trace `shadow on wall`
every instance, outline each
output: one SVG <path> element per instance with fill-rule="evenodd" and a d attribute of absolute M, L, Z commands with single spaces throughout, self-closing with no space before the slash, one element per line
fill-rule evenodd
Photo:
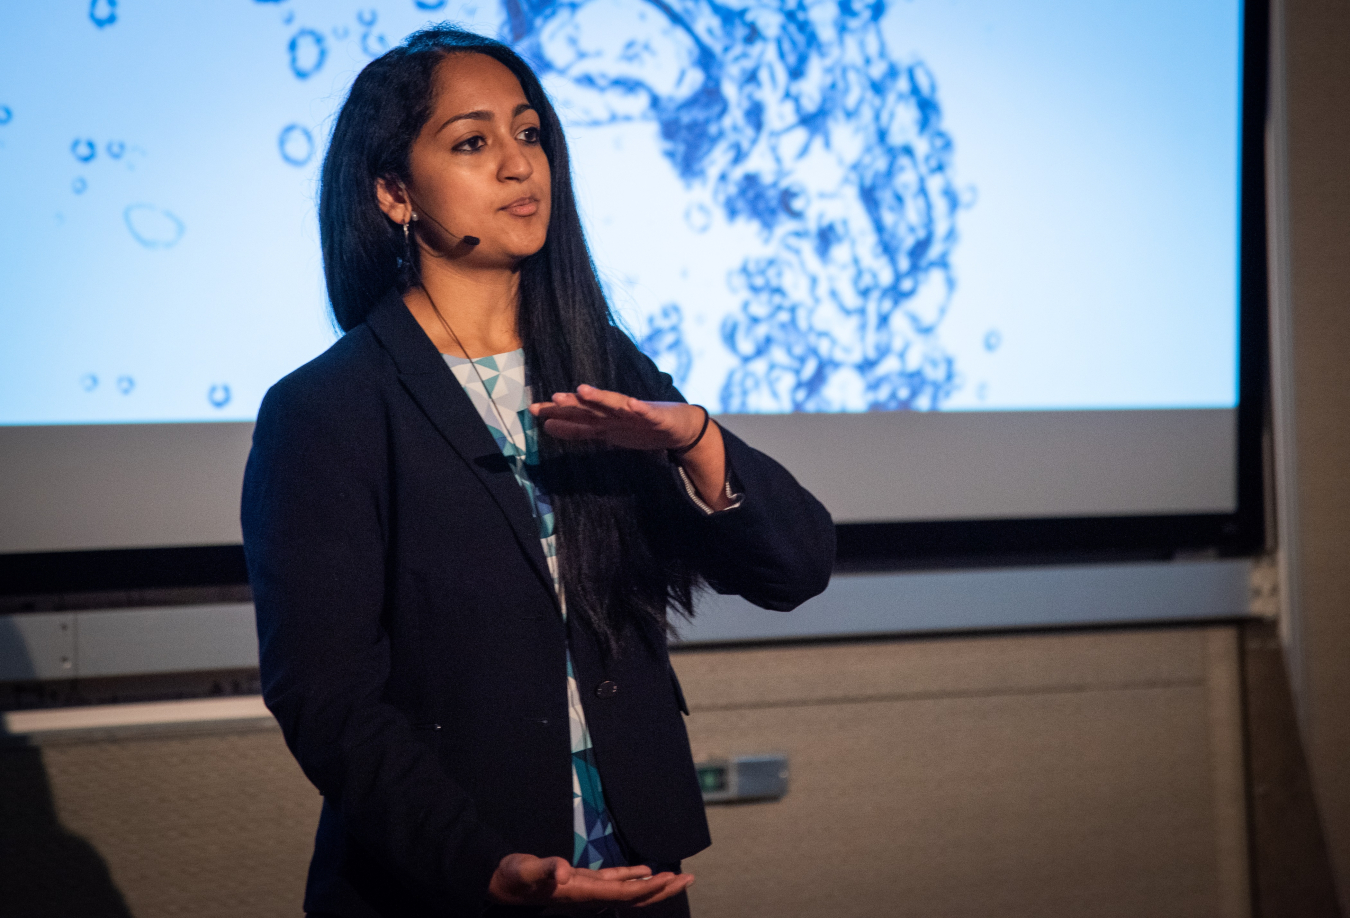
<path fill-rule="evenodd" d="M 132 915 L 100 855 L 90 843 L 60 826 L 42 758 L 41 749 L 5 732 L 4 722 L 0 720 L 0 909 L 7 918 L 67 918 L 73 916 L 117 918 Z M 10 653 L 23 652 L 24 643 L 11 621 L 0 615 L 0 645 Z"/>

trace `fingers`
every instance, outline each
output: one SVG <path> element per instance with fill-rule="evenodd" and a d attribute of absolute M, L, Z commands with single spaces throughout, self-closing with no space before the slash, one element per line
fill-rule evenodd
<path fill-rule="evenodd" d="M 629 410 L 629 402 L 638 401 L 620 393 L 601 389 L 583 384 L 576 389 L 576 396 L 583 405 L 592 409 L 606 413 L 616 413 Z"/>
<path fill-rule="evenodd" d="M 668 872 L 652 876 L 641 876 L 629 879 L 600 879 L 595 871 L 574 871 L 570 882 L 558 886 L 553 896 L 554 901 L 574 904 L 592 902 L 641 903 L 655 902 L 674 894 L 688 885 L 687 875 L 678 875 Z M 673 882 L 678 888 L 667 894 L 667 889 Z"/>
<path fill-rule="evenodd" d="M 550 435 L 560 439 L 573 440 L 604 439 L 604 429 L 597 425 L 552 418 L 544 421 L 543 426 L 544 431 Z"/>
<path fill-rule="evenodd" d="M 662 889 L 654 894 L 630 903 L 634 908 L 641 908 L 674 896 L 687 889 L 693 884 L 695 879 L 692 874 L 679 874 Z"/>

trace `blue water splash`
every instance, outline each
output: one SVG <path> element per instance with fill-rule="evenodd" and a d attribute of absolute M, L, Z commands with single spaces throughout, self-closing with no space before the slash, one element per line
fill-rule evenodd
<path fill-rule="evenodd" d="M 180 241 L 185 231 L 185 225 L 175 214 L 150 204 L 138 203 L 127 206 L 124 211 L 124 220 L 133 238 L 145 248 L 155 250 L 170 248 Z"/>
<path fill-rule="evenodd" d="M 89 14 L 91 21 L 100 29 L 108 27 L 117 21 L 117 0 L 91 0 Z"/>
<path fill-rule="evenodd" d="M 658 315 L 648 315 L 646 327 L 637 342 L 640 349 L 655 362 L 661 370 L 671 375 L 676 385 L 684 385 L 689 378 L 693 361 L 691 350 L 684 338 L 683 317 L 679 304 L 669 303 L 662 306 Z"/>
<path fill-rule="evenodd" d="M 738 362 L 721 386 L 721 410 L 731 412 L 838 411 L 939 408 L 961 383 L 955 365 L 937 334 L 956 284 L 949 259 L 957 241 L 956 216 L 963 205 L 950 177 L 954 144 L 943 128 L 935 78 L 922 61 L 899 61 L 888 53 L 879 25 L 884 2 L 784 0 L 780 4 L 705 0 L 506 0 L 503 36 L 565 93 L 568 114 L 583 127 L 647 120 L 655 122 L 668 161 L 695 198 L 684 218 L 692 230 L 706 232 L 715 218 L 755 226 L 765 247 L 731 272 L 728 282 L 741 304 L 722 324 L 721 338 Z M 681 333 L 664 327 L 652 340 L 668 350 Z"/>
<path fill-rule="evenodd" d="M 128 375 L 122 375 L 117 378 L 116 385 L 118 392 L 125 396 L 131 394 L 135 387 L 135 382 L 134 378 Z"/>
<path fill-rule="evenodd" d="M 327 49 L 324 36 L 313 29 L 306 28 L 300 30 L 291 38 L 288 47 L 290 66 L 295 76 L 300 79 L 308 79 L 322 67 L 327 57 Z"/>
<path fill-rule="evenodd" d="M 208 388 L 207 398 L 208 402 L 216 409 L 222 409 L 231 402 L 232 393 L 228 384 L 214 384 Z"/>
<path fill-rule="evenodd" d="M 122 141 L 108 141 L 105 145 L 105 150 L 110 158 L 117 160 L 121 159 L 126 151 L 126 144 Z"/>
<path fill-rule="evenodd" d="M 78 138 L 71 143 L 71 152 L 74 157 L 81 162 L 89 162 L 93 160 L 97 153 L 97 146 L 92 139 L 82 138 Z"/>
<path fill-rule="evenodd" d="M 357 12 L 356 17 L 358 23 L 364 30 L 362 34 L 360 43 L 363 52 L 372 59 L 379 56 L 388 50 L 389 45 L 385 36 L 381 33 L 376 33 L 375 29 L 378 19 L 378 11 L 374 9 L 370 9 Z"/>
<path fill-rule="evenodd" d="M 284 161 L 294 166 L 302 166 L 309 162 L 315 152 L 315 146 L 312 135 L 308 129 L 298 124 L 290 124 L 281 131 L 278 141 L 279 150 Z"/>

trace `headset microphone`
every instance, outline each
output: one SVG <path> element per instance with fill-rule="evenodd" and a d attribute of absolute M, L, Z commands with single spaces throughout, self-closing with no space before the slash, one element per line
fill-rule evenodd
<path fill-rule="evenodd" d="M 448 235 L 453 236 L 459 239 L 465 244 L 472 247 L 478 245 L 482 242 L 479 237 L 471 235 L 460 236 L 450 231 L 423 207 L 421 212 L 429 217 L 440 229 Z M 411 204 L 418 206 L 404 184 L 400 182 L 400 186 Z M 415 213 L 412 219 L 416 219 Z"/>

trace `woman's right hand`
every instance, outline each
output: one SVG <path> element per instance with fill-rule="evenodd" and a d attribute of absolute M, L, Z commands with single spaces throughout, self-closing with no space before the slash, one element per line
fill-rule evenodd
<path fill-rule="evenodd" d="M 647 866 L 619 867 L 592 870 L 574 867 L 560 857 L 542 858 L 516 852 L 502 859 L 491 879 L 488 894 L 491 901 L 508 905 L 554 906 L 571 907 L 606 904 L 633 907 L 645 906 L 677 894 L 693 883 L 694 875 L 665 872 L 653 876 Z"/>

